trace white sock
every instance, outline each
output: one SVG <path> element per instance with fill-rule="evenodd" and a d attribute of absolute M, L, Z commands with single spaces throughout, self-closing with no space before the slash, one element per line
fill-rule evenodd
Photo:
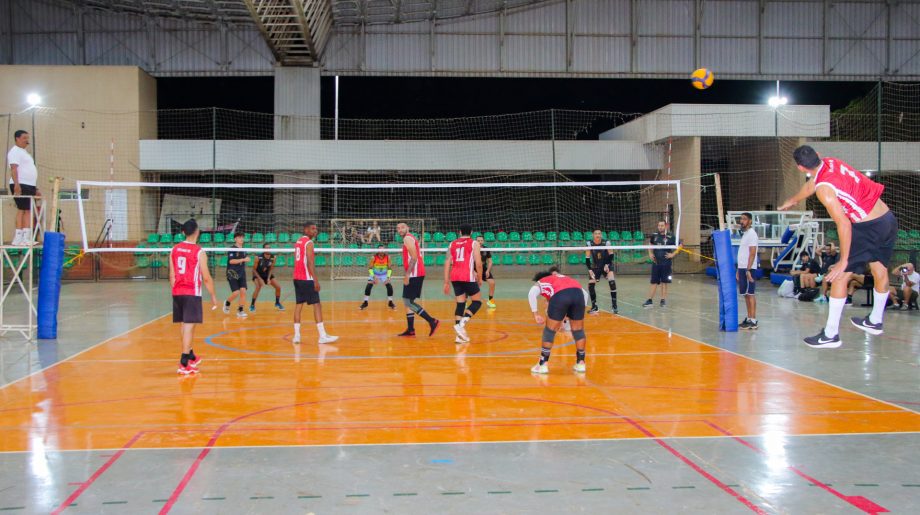
<path fill-rule="evenodd" d="M 13 242 L 17 242 L 21 241 L 23 237 L 22 233 L 22 229 L 16 229 L 14 238 Z"/>
<path fill-rule="evenodd" d="M 465 327 L 466 324 L 470 321 L 470 317 L 468 316 L 463 316 L 460 321 L 460 325 Z"/>
<path fill-rule="evenodd" d="M 294 323 L 294 334 L 296 338 L 300 338 L 301 333 L 300 328 L 301 330 L 301 324 L 299 323 Z"/>
<path fill-rule="evenodd" d="M 369 300 L 369 296 L 364 296 L 364 302 L 367 302 Z"/>
<path fill-rule="evenodd" d="M 826 337 L 831 338 L 839 334 L 839 323 L 846 304 L 846 298 L 837 298 L 831 297 L 829 301 L 829 309 L 828 316 L 824 332 Z"/>
<path fill-rule="evenodd" d="M 326 337 L 327 335 L 326 330 L 325 332 L 324 323 L 320 322 L 316 324 L 318 332 L 320 337 Z"/>
<path fill-rule="evenodd" d="M 889 295 L 888 292 L 882 293 L 873 290 L 874 302 L 872 310 L 869 316 L 869 321 L 874 324 L 882 323 L 885 309 Z"/>
<path fill-rule="evenodd" d="M 388 296 L 387 299 L 392 302 L 393 301 L 393 297 L 392 296 Z"/>

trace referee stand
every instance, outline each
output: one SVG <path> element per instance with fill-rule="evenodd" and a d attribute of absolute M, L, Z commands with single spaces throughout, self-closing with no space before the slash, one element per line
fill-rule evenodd
<path fill-rule="evenodd" d="M 45 222 L 45 214 L 44 201 L 33 199 L 30 209 L 30 236 L 28 244 L 14 246 L 7 240 L 8 232 L 5 225 L 4 216 L 5 209 L 0 209 L 0 248 L 0 337 L 6 337 L 7 333 L 20 334 L 27 342 L 36 338 L 38 313 L 34 286 L 36 269 L 42 253 Z M 25 198 L 24 196 L 2 195 L 0 199 L 4 207 L 16 198 Z M 15 299 L 21 294 L 27 309 L 22 309 L 21 303 Z M 57 194 L 57 187 L 53 187 L 53 199 Z"/>

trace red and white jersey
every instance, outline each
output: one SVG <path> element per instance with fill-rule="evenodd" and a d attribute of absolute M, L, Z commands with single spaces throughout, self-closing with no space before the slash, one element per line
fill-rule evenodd
<path fill-rule="evenodd" d="M 450 274 L 450 281 L 471 282 L 476 282 L 475 260 L 473 254 L 474 239 L 467 237 L 462 237 L 451 242 L 448 250 L 452 263 Z"/>
<path fill-rule="evenodd" d="M 413 241 L 417 254 L 417 261 L 415 266 L 411 271 L 409 268 L 410 257 L 408 247 L 404 244 L 402 249 L 403 265 L 404 269 L 408 274 L 409 277 L 425 277 L 425 269 L 422 252 L 417 238 L 411 234 L 407 234 L 407 236 L 411 237 Z"/>
<path fill-rule="evenodd" d="M 188 295 L 202 297 L 202 278 L 199 266 L 199 259 L 203 249 L 197 244 L 185 242 L 181 242 L 174 246 L 170 253 L 170 258 L 175 280 L 172 286 L 172 296 L 179 296 Z"/>
<path fill-rule="evenodd" d="M 858 222 L 865 218 L 872 210 L 884 191 L 884 186 L 871 180 L 860 172 L 853 169 L 846 163 L 834 158 L 822 158 L 822 164 L 815 177 L 815 186 L 827 185 L 834 189 L 836 196 L 848 217 L 854 222 Z"/>
<path fill-rule="evenodd" d="M 567 276 L 561 275 L 550 275 L 536 282 L 540 289 L 540 295 L 548 300 L 561 291 L 572 288 L 582 289 L 579 282 Z"/>
<path fill-rule="evenodd" d="M 314 243 L 309 236 L 303 235 L 295 244 L 295 265 L 293 279 L 298 280 L 313 281 L 314 279 L 309 270 L 307 262 L 307 252 L 308 248 L 313 247 Z"/>

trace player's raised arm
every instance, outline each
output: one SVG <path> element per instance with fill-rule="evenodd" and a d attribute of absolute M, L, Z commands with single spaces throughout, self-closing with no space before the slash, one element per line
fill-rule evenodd
<path fill-rule="evenodd" d="M 199 253 L 198 260 L 198 264 L 202 279 L 202 282 L 205 286 L 212 300 L 212 309 L 216 309 L 217 305 L 217 298 L 215 293 L 213 279 L 209 270 L 206 252 L 202 249 Z"/>
<path fill-rule="evenodd" d="M 790 209 L 802 201 L 806 199 L 816 192 L 814 178 L 810 178 L 794 196 L 785 201 L 782 205 L 778 207 L 778 210 L 783 211 Z"/>

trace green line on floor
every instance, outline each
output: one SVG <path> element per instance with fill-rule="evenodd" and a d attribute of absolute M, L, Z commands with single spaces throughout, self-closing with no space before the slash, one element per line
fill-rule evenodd
<path fill-rule="evenodd" d="M 6 507 L 0 508 L 0 511 L 8 511 L 19 510 L 23 510 L 26 508 L 23 506 L 18 506 L 16 507 Z"/>
<path fill-rule="evenodd" d="M 356 497 L 370 497 L 370 494 L 347 494 L 346 496 L 347 498 Z"/>
<path fill-rule="evenodd" d="M 604 491 L 604 488 L 585 488 L 581 490 L 584 492 L 589 492 Z"/>
<path fill-rule="evenodd" d="M 920 484 L 902 484 L 902 487 L 920 487 Z"/>
<path fill-rule="evenodd" d="M 250 498 L 251 500 L 270 499 L 274 499 L 274 497 L 272 496 L 251 496 Z"/>
<path fill-rule="evenodd" d="M 128 504 L 128 501 L 107 501 L 102 503 L 104 505 L 111 505 Z"/>
<path fill-rule="evenodd" d="M 540 490 L 534 490 L 535 493 L 558 493 L 558 490 L 554 489 L 544 489 Z"/>
<path fill-rule="evenodd" d="M 650 487 L 627 487 L 627 490 L 650 490 Z"/>
<path fill-rule="evenodd" d="M 488 494 L 510 494 L 513 492 L 509 491 L 488 491 Z"/>
<path fill-rule="evenodd" d="M 224 500 L 227 498 L 223 497 L 205 497 L 207 498 L 202 498 L 202 500 L 210 501 L 219 500 Z"/>
<path fill-rule="evenodd" d="M 858 484 L 854 484 L 854 486 L 863 487 L 876 487 L 880 486 L 878 484 L 864 483 L 856 483 Z"/>
<path fill-rule="evenodd" d="M 317 495 L 302 495 L 297 497 L 299 498 L 297 499 L 313 499 L 320 498 L 323 496 Z"/>
<path fill-rule="evenodd" d="M 419 494 L 415 493 L 395 493 L 392 495 L 397 496 L 416 496 Z"/>
<path fill-rule="evenodd" d="M 695 486 L 673 486 L 672 489 L 695 489 Z"/>
<path fill-rule="evenodd" d="M 736 484 L 727 484 L 726 487 L 735 488 L 737 488 L 741 486 L 737 484 Z"/>
<path fill-rule="evenodd" d="M 164 503 L 168 502 L 168 499 L 156 499 L 151 502 L 155 503 Z"/>
<path fill-rule="evenodd" d="M 441 492 L 441 495 L 463 495 L 466 493 L 464 492 Z"/>
<path fill-rule="evenodd" d="M 813 483 L 809 483 L 809 486 L 827 486 L 829 487 L 834 485 L 830 483 L 819 484 Z"/>

